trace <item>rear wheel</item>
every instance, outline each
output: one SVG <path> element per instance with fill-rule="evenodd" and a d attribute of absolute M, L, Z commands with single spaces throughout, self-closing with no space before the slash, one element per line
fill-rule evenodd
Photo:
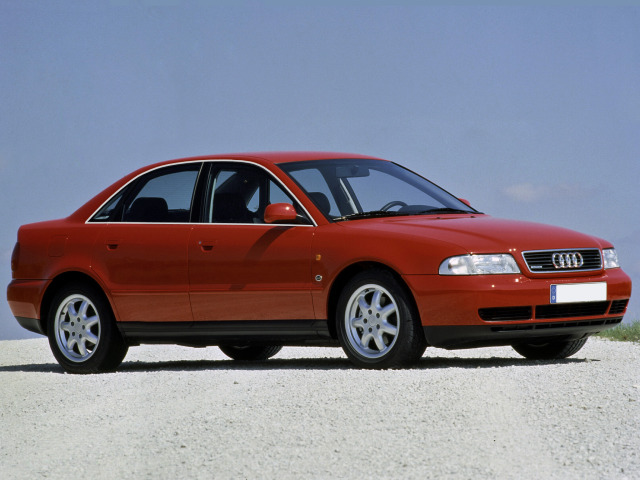
<path fill-rule="evenodd" d="M 264 361 L 276 355 L 282 348 L 282 346 L 274 345 L 265 346 L 255 345 L 235 346 L 228 345 L 218 346 L 222 352 L 229 357 L 235 360 L 248 361 Z"/>
<path fill-rule="evenodd" d="M 346 354 L 353 363 L 361 367 L 370 368 L 399 368 L 413 365 L 420 359 L 426 348 L 426 342 L 419 319 L 408 293 L 390 273 L 382 270 L 372 270 L 363 272 L 353 277 L 345 287 L 338 302 L 337 313 L 338 338 Z"/>
<path fill-rule="evenodd" d="M 82 284 L 72 284 L 64 287 L 55 294 L 47 317 L 49 345 L 56 359 L 68 373 L 95 373 L 115 370 L 120 364 L 129 349 L 117 329 L 110 306 L 102 293 L 93 287 Z"/>
<path fill-rule="evenodd" d="M 514 350 L 527 359 L 538 360 L 543 360 L 564 359 L 576 353 L 585 345 L 587 338 L 572 341 L 552 342 L 536 344 L 536 343 L 517 344 L 512 346 Z"/>

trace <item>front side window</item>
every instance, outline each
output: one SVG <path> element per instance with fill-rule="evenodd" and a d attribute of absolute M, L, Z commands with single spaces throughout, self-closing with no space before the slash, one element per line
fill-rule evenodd
<path fill-rule="evenodd" d="M 204 211 L 204 218 L 207 223 L 236 224 L 264 224 L 264 211 L 268 205 L 274 203 L 290 203 L 294 206 L 300 217 L 298 223 L 306 224 L 310 223 L 300 206 L 280 185 L 271 178 L 269 174 L 260 168 L 244 164 L 224 164 L 219 166 L 214 165 L 210 177 Z"/>
<path fill-rule="evenodd" d="M 478 213 L 476 211 L 436 185 L 414 173 L 394 163 L 380 160 L 341 159 L 286 163 L 279 165 L 307 194 L 316 205 L 329 219 L 340 220 L 378 216 L 413 215 L 440 213 Z"/>

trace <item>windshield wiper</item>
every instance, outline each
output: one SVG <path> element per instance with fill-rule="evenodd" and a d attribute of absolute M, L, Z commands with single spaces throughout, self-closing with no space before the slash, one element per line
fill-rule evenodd
<path fill-rule="evenodd" d="M 448 213 L 454 214 L 458 213 L 463 214 L 479 214 L 482 212 L 474 212 L 474 211 L 458 209 L 446 207 L 434 208 L 416 212 L 404 211 L 394 211 L 378 210 L 363 212 L 359 212 L 338 217 L 333 218 L 334 221 L 343 221 L 347 220 L 395 216 L 408 216 L 429 214 Z"/>
<path fill-rule="evenodd" d="M 375 210 L 374 211 L 360 212 L 355 213 L 333 218 L 334 221 L 339 221 L 357 219 L 371 218 L 404 215 L 408 215 L 408 213 L 395 211 Z"/>
<path fill-rule="evenodd" d="M 458 209 L 446 207 L 440 208 L 434 208 L 414 213 L 416 215 L 426 214 L 449 213 L 454 213 L 452 214 L 458 213 L 467 214 L 480 213 L 482 212 L 474 212 L 474 211 Z"/>

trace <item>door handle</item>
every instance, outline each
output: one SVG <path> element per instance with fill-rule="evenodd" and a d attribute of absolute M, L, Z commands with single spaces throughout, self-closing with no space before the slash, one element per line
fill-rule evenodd
<path fill-rule="evenodd" d="M 213 250 L 215 242 L 201 241 L 198 242 L 200 249 L 204 252 L 209 252 Z"/>
<path fill-rule="evenodd" d="M 107 250 L 112 251 L 116 250 L 118 248 L 119 244 L 119 242 L 117 241 L 106 241 L 105 243 Z"/>

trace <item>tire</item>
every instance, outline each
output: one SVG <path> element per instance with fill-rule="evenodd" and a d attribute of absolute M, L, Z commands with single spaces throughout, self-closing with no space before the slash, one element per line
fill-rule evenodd
<path fill-rule="evenodd" d="M 252 345 L 240 346 L 224 345 L 219 347 L 222 352 L 229 357 L 235 360 L 244 361 L 264 361 L 276 355 L 282 348 L 282 346 L 274 345 L 263 346 L 261 345 Z"/>
<path fill-rule="evenodd" d="M 68 285 L 62 288 L 54 295 L 47 319 L 49 344 L 53 354 L 64 370 L 70 373 L 83 374 L 113 371 L 119 366 L 126 355 L 128 348 L 118 330 L 109 304 L 102 292 L 89 285 L 78 283 Z"/>
<path fill-rule="evenodd" d="M 365 368 L 402 368 L 414 365 L 422 357 L 427 345 L 419 318 L 408 293 L 391 273 L 381 270 L 369 270 L 355 275 L 344 288 L 339 299 L 336 312 L 338 338 L 346 355 L 355 365 Z"/>
<path fill-rule="evenodd" d="M 543 343 L 537 344 L 532 343 L 524 344 L 518 344 L 512 346 L 515 351 L 527 359 L 536 360 L 546 360 L 563 359 L 575 354 L 585 345 L 587 338 L 579 339 L 579 340 Z"/>

